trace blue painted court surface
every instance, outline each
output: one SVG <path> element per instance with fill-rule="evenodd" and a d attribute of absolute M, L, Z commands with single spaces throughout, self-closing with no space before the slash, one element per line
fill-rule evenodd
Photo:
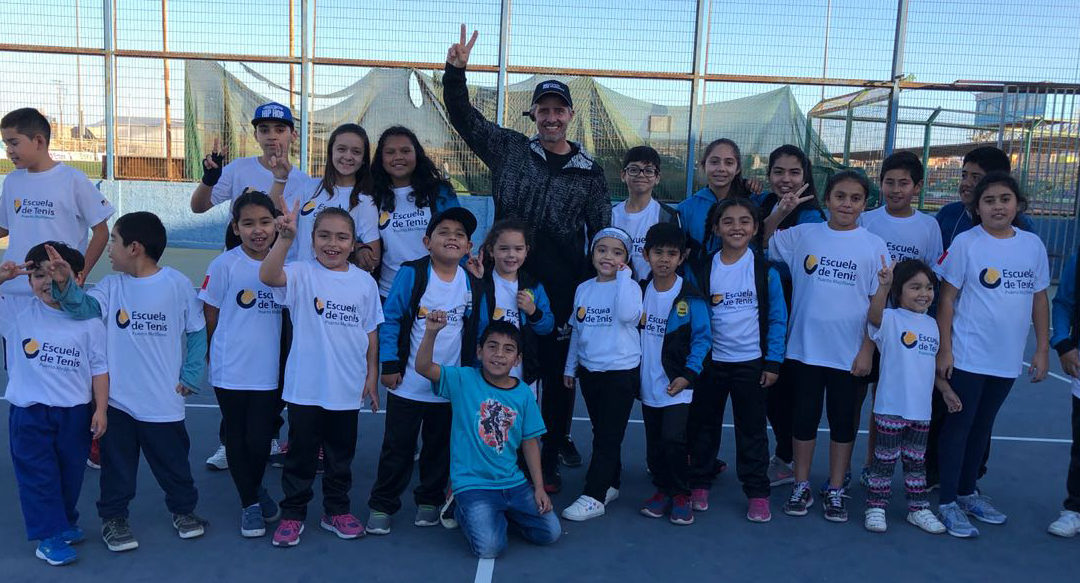
<path fill-rule="evenodd" d="M 207 471 L 204 460 L 216 448 L 219 413 L 209 392 L 189 398 L 187 424 L 192 443 L 190 459 L 200 496 L 197 512 L 211 522 L 204 537 L 185 541 L 175 535 L 160 490 L 144 462 L 140 470 L 138 493 L 131 507 L 131 522 L 141 548 L 130 553 L 110 553 L 98 537 L 99 522 L 94 503 L 98 495 L 98 472 L 88 469 L 79 508 L 88 540 L 79 546 L 80 560 L 70 567 L 52 568 L 34 557 L 35 544 L 26 540 L 8 448 L 8 432 L 0 430 L 0 501 L 4 509 L 0 514 L 0 571 L 6 581 L 188 581 L 193 583 L 267 581 L 680 581 L 1016 581 L 1080 581 L 1080 538 L 1060 540 L 1045 530 L 1061 509 L 1069 447 L 1069 384 L 1053 376 L 1040 385 L 1018 380 L 997 421 L 989 473 L 978 485 L 1010 519 L 1004 527 L 978 524 L 983 536 L 969 541 L 926 534 L 905 522 L 902 479 L 897 473 L 886 534 L 871 534 L 861 526 L 866 492 L 856 484 L 850 491 L 848 524 L 825 522 L 818 500 L 807 517 L 793 518 L 780 512 L 791 486 L 773 489 L 771 523 L 754 525 L 745 519 L 746 503 L 734 471 L 734 436 L 728 427 L 721 455 L 731 465 L 713 488 L 710 511 L 695 514 L 695 525 L 679 526 L 641 516 L 637 508 L 654 491 L 644 469 L 644 431 L 640 422 L 631 421 L 623 448 L 624 469 L 621 498 L 609 506 L 606 516 L 584 523 L 563 522 L 564 537 L 551 547 L 535 547 L 512 535 L 507 551 L 493 563 L 472 557 L 459 531 L 413 527 L 411 493 L 407 493 L 390 535 L 343 542 L 317 526 L 322 503 L 317 486 L 300 546 L 289 549 L 272 548 L 269 538 L 243 539 L 238 533 L 239 501 L 228 473 Z M 361 413 L 358 450 L 353 466 L 352 511 L 364 521 L 381 441 L 384 415 Z M 564 491 L 553 498 L 559 512 L 580 493 L 586 470 L 563 469 Z M 572 435 L 587 461 L 590 447 L 590 427 L 580 398 Z M 815 486 L 825 477 L 827 442 L 820 439 L 812 477 Z M 280 498 L 280 469 L 267 468 L 266 486 Z M 864 434 L 857 441 L 853 465 L 857 473 L 866 450 Z M 4 403 L 0 415 L 5 427 L 9 407 Z M 1053 357 L 1054 375 L 1062 374 Z"/>

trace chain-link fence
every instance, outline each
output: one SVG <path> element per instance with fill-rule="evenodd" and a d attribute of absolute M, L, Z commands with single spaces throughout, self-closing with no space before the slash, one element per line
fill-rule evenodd
<path fill-rule="evenodd" d="M 313 176 L 323 172 L 327 134 L 343 122 L 361 123 L 374 141 L 387 126 L 402 124 L 413 129 L 442 168 L 462 192 L 488 194 L 489 173 L 449 126 L 442 102 L 442 62 L 463 21 L 480 32 L 468 75 L 473 103 L 491 120 L 528 133 L 531 121 L 521 116 L 537 80 L 555 76 L 571 84 L 578 110 L 569 138 L 582 142 L 606 169 L 613 199 L 625 195 L 618 173 L 624 150 L 639 144 L 653 145 L 663 156 L 660 198 L 677 201 L 700 184 L 695 162 L 704 143 L 721 136 L 735 139 L 742 147 L 745 174 L 764 181 L 768 152 L 785 142 L 802 146 L 812 157 L 819 180 L 840 167 L 862 167 L 874 179 L 886 153 L 904 148 L 919 154 L 929 169 L 920 205 L 929 210 L 954 199 L 962 154 L 980 144 L 1005 148 L 1032 198 L 1035 218 L 1075 218 L 1080 142 L 1077 95 L 1080 81 L 1080 4 L 1058 0 L 904 0 L 870 3 L 859 0 L 657 0 L 633 6 L 617 0 L 385 0 L 376 4 L 337 0 L 169 0 L 120 3 L 116 0 L 0 0 L 9 33 L 0 45 L 0 109 L 36 106 L 54 123 L 53 154 L 100 178 L 183 182 L 199 179 L 199 161 L 216 137 L 228 147 L 230 158 L 257 153 L 248 119 L 257 103 L 274 100 L 290 105 L 302 120 L 293 158 Z"/>

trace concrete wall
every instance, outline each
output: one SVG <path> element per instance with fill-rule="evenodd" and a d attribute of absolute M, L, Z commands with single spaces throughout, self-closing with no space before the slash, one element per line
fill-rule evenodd
<path fill-rule="evenodd" d="M 223 247 L 225 226 L 229 220 L 227 204 L 219 205 L 207 213 L 197 215 L 191 212 L 189 205 L 190 196 L 195 186 L 191 183 L 183 183 L 123 180 L 110 183 L 102 181 L 98 186 L 117 208 L 117 215 L 137 211 L 149 211 L 158 215 L 167 227 L 170 246 L 188 248 L 218 249 Z M 493 206 L 490 197 L 461 196 L 461 203 L 476 215 L 479 226 L 473 238 L 475 243 L 482 241 L 493 218 Z"/>

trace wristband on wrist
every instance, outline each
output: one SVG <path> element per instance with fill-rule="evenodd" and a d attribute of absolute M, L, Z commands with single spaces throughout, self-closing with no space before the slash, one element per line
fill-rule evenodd
<path fill-rule="evenodd" d="M 281 184 L 285 184 L 287 183 L 287 179 L 280 179 L 276 177 L 274 179 L 275 184 L 276 183 Z"/>

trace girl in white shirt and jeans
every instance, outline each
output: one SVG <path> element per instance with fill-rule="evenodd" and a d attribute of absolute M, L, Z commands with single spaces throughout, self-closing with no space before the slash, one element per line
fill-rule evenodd
<path fill-rule="evenodd" d="M 1004 172 L 991 172 L 978 183 L 969 207 L 975 227 L 957 236 L 934 268 L 943 280 L 937 318 L 942 343 L 937 358 L 937 374 L 947 379 L 963 403 L 963 410 L 946 416 L 939 439 L 940 513 L 950 535 L 964 538 L 978 536 L 978 531 L 968 520 L 967 515 L 987 524 L 1003 524 L 1008 518 L 976 491 L 976 481 L 998 410 L 1005 400 L 1016 378 L 1021 374 L 1030 321 L 1034 326 L 1036 349 L 1031 361 L 1032 382 L 1039 382 L 1047 375 L 1049 363 L 1049 305 L 1046 289 L 1049 285 L 1049 268 L 1046 248 L 1035 234 L 1016 228 L 1017 218 L 1026 208 L 1026 200 L 1014 178 Z"/>

